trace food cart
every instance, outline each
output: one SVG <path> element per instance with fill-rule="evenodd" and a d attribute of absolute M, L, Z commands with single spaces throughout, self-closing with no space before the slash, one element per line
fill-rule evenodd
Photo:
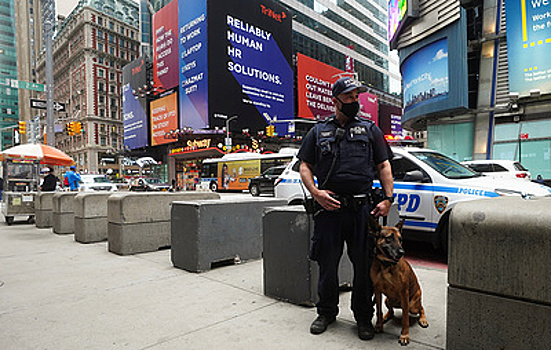
<path fill-rule="evenodd" d="M 41 144 L 33 143 L 27 143 L 10 148 L 0 152 L 0 160 L 3 161 L 4 186 L 4 194 L 2 198 L 2 210 L 5 220 L 8 225 L 12 224 L 16 216 L 27 216 L 28 223 L 33 223 L 35 214 L 34 207 L 34 202 L 39 186 L 39 164 L 52 166 L 56 165 L 63 166 L 74 164 L 73 159 L 63 152 L 53 147 Z"/>
<path fill-rule="evenodd" d="M 6 159 L 3 163 L 3 171 L 4 177 L 2 203 L 2 212 L 7 224 L 11 225 L 16 217 L 26 217 L 29 224 L 34 222 L 35 211 L 34 202 L 39 186 L 39 160 L 25 159 Z"/>

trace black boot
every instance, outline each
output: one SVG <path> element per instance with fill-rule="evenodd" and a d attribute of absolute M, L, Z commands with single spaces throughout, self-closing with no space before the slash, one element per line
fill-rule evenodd
<path fill-rule="evenodd" d="M 313 334 L 320 334 L 324 332 L 327 328 L 328 325 L 334 322 L 336 318 L 334 317 L 326 317 L 328 316 L 319 315 L 314 321 L 311 326 L 309 331 Z"/>
<path fill-rule="evenodd" d="M 368 323 L 358 323 L 357 328 L 358 326 L 358 335 L 361 340 L 369 340 L 373 338 L 375 333 L 374 328 L 371 322 L 366 322 Z"/>

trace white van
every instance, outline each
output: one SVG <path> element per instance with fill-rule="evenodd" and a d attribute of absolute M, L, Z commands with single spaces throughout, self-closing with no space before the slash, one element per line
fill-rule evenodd
<path fill-rule="evenodd" d="M 394 157 L 391 161 L 394 180 L 394 187 L 395 205 L 401 218 L 405 218 L 404 228 L 408 231 L 403 236 L 408 239 L 431 242 L 435 247 L 447 248 L 448 224 L 450 211 L 457 202 L 493 197 L 515 195 L 526 197 L 537 196 L 551 196 L 551 188 L 531 182 L 518 179 L 498 179 L 480 175 L 441 153 L 427 149 L 411 147 L 393 147 Z M 276 181 L 275 198 L 287 198 L 290 205 L 301 204 L 308 191 L 302 186 L 298 169 L 300 162 L 295 158 Z M 376 181 L 373 187 L 380 187 L 380 183 Z"/>

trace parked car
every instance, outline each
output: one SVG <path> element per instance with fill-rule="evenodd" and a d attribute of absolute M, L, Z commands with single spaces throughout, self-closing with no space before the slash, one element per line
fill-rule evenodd
<path fill-rule="evenodd" d="M 457 202 L 502 196 L 520 196 L 524 197 L 539 196 L 551 196 L 551 188 L 531 182 L 505 178 L 501 179 L 484 176 L 459 163 L 445 155 L 432 150 L 413 147 L 392 147 L 394 157 L 391 161 L 394 183 L 395 205 L 401 218 L 405 218 L 404 228 L 409 232 L 403 235 L 406 239 L 430 242 L 437 248 L 447 249 L 449 214 Z M 287 167 L 276 182 L 275 191 L 275 198 L 286 198 L 289 204 L 301 204 L 309 193 L 302 184 L 299 172 L 300 161 L 295 158 Z M 379 181 L 374 181 L 374 188 L 381 187 Z"/>
<path fill-rule="evenodd" d="M 128 179 L 124 178 L 117 178 L 110 181 L 115 184 L 119 190 L 128 190 L 130 185 L 130 181 Z"/>
<path fill-rule="evenodd" d="M 272 167 L 267 169 L 260 175 L 251 179 L 248 188 L 250 193 L 254 196 L 258 196 L 265 193 L 274 194 L 274 185 L 276 180 L 279 176 L 285 170 L 286 166 L 285 165 L 281 166 Z"/>
<path fill-rule="evenodd" d="M 131 191 L 167 191 L 170 189 L 170 185 L 168 183 L 164 183 L 161 179 L 157 178 L 147 178 L 141 177 L 143 178 L 137 178 L 133 180 L 130 184 L 129 189 Z"/>
<path fill-rule="evenodd" d="M 461 163 L 466 165 L 470 168 L 482 174 L 496 178 L 516 178 L 520 179 L 531 180 L 531 174 L 519 161 L 505 160 L 474 160 L 472 161 L 465 161 Z"/>
<path fill-rule="evenodd" d="M 118 191 L 117 186 L 109 181 L 109 179 L 103 175 L 81 174 L 81 182 L 79 187 L 79 191 L 105 191 L 114 192 Z"/>

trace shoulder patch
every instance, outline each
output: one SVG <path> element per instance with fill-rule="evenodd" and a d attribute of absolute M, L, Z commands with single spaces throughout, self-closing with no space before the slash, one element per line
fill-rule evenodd
<path fill-rule="evenodd" d="M 320 132 L 320 137 L 324 137 L 325 138 L 334 136 L 335 132 L 334 130 L 330 130 L 328 131 L 324 131 Z"/>

